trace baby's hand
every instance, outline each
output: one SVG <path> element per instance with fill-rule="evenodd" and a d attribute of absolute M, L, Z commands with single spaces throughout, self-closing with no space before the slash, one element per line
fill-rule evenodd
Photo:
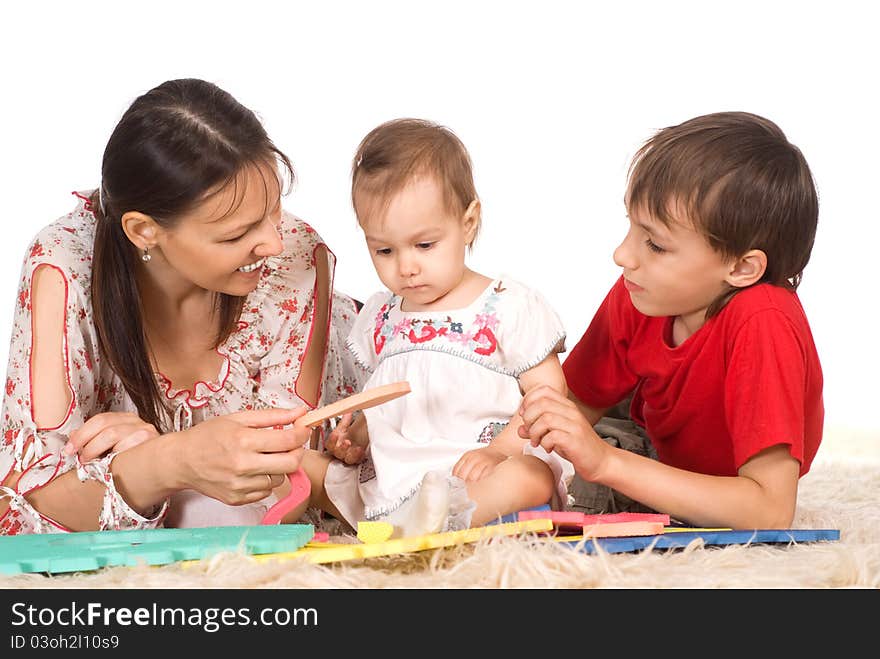
<path fill-rule="evenodd" d="M 469 451 L 462 456 L 453 468 L 452 474 L 467 482 L 479 481 L 489 475 L 496 466 L 507 459 L 507 455 L 491 446 L 480 448 Z"/>
<path fill-rule="evenodd" d="M 369 443 L 368 439 L 361 439 L 352 427 L 352 413 L 344 414 L 325 442 L 325 448 L 334 457 L 348 464 L 356 464 L 363 461 Z"/>

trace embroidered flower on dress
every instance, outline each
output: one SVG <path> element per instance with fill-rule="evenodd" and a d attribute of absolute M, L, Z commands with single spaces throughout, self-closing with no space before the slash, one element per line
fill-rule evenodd
<path fill-rule="evenodd" d="M 480 443 L 488 444 L 503 431 L 508 424 L 507 422 L 491 422 L 484 427 L 479 436 L 477 441 Z"/>
<path fill-rule="evenodd" d="M 480 311 L 474 317 L 471 323 L 472 329 L 465 332 L 465 323 L 462 319 L 454 320 L 449 314 L 443 319 L 430 317 L 420 318 L 404 318 L 392 320 L 392 311 L 399 308 L 400 298 L 392 295 L 389 301 L 381 306 L 374 319 L 373 345 L 376 356 L 383 352 L 389 339 L 407 342 L 413 346 L 441 340 L 453 345 L 465 346 L 468 351 L 481 356 L 489 356 L 495 352 L 498 344 L 495 332 L 499 324 L 499 320 L 496 309 L 500 291 L 496 287 L 488 294 Z"/>

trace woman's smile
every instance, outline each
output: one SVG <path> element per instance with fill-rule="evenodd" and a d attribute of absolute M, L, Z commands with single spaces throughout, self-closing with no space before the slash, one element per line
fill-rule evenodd
<path fill-rule="evenodd" d="M 238 271 L 247 274 L 249 274 L 260 269 L 266 262 L 266 258 L 264 257 L 253 263 L 238 268 Z"/>

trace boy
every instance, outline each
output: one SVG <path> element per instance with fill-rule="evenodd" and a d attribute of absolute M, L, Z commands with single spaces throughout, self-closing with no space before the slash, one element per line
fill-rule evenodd
<path fill-rule="evenodd" d="M 806 474 L 821 442 L 823 419 L 822 372 L 810 329 L 795 291 L 814 244 L 819 205 L 811 174 L 803 155 L 772 122 L 752 114 L 731 112 L 701 116 L 658 132 L 639 151 L 631 164 L 625 201 L 631 227 L 613 257 L 623 272 L 563 366 L 570 392 L 568 398 L 543 386 L 526 394 L 520 409 L 524 422 L 519 435 L 570 460 L 584 483 L 605 486 L 644 505 L 696 526 L 744 528 L 787 528 L 794 517 L 799 476 Z M 631 395 L 630 415 L 649 437 L 658 461 L 602 442 L 593 427 L 608 409 Z"/>

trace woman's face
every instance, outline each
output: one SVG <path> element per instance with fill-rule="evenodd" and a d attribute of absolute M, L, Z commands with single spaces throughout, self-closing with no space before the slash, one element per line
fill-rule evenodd
<path fill-rule="evenodd" d="M 239 175 L 234 182 L 209 195 L 193 209 L 181 217 L 173 228 L 160 230 L 156 243 L 167 266 L 183 279 L 204 289 L 236 296 L 245 296 L 256 288 L 267 257 L 278 255 L 284 250 L 279 230 L 282 210 L 279 178 L 273 166 L 250 166 Z M 145 267 L 150 268 L 155 265 L 152 261 Z"/>

